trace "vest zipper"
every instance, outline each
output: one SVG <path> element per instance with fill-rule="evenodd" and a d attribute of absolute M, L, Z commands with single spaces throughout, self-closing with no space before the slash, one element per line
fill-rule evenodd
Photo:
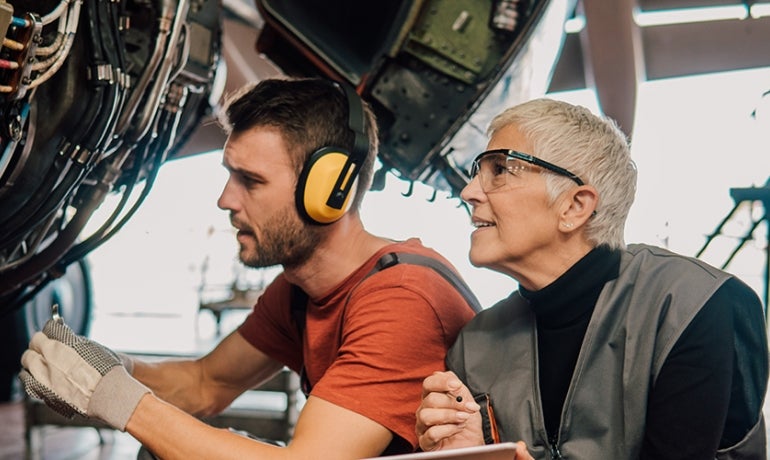
<path fill-rule="evenodd" d="M 564 458 L 561 453 L 558 446 L 558 437 L 553 435 L 549 441 L 549 447 L 551 458 L 553 460 L 563 459 Z"/>

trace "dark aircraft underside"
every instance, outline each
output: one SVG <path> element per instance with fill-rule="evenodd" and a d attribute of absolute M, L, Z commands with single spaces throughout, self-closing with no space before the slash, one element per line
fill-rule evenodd
<path fill-rule="evenodd" d="M 480 0 L 390 2 L 269 0 L 257 2 L 251 11 L 228 7 L 215 0 L 0 0 L 0 28 L 6 32 L 0 57 L 0 237 L 0 315 L 20 308 L 73 268 L 80 273 L 84 257 L 119 230 L 148 194 L 159 168 L 171 159 L 206 150 L 190 140 L 203 125 L 209 126 L 229 80 L 223 43 L 244 41 L 239 31 L 260 29 L 245 65 L 267 58 L 285 75 L 321 75 L 352 83 L 374 109 L 381 124 L 381 164 L 374 187 L 381 186 L 386 172 L 456 194 L 465 185 L 467 163 L 486 140 L 483 130 L 491 116 L 502 107 L 545 92 L 563 40 L 563 23 L 575 6 L 571 0 Z M 91 234 L 83 234 L 86 224 L 108 194 L 121 195 L 120 205 Z M 230 37 L 222 30 L 225 22 L 239 25 Z"/>

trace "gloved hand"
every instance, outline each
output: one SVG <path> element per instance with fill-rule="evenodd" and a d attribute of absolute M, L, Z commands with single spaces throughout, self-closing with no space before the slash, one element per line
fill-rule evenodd
<path fill-rule="evenodd" d="M 125 368 L 128 374 L 133 376 L 133 371 L 135 362 L 134 358 L 127 354 L 118 352 L 115 352 L 124 368 Z"/>
<path fill-rule="evenodd" d="M 76 414 L 100 419 L 115 428 L 123 431 L 140 400 L 150 390 L 131 376 L 126 370 L 117 354 L 102 345 L 76 334 L 60 320 L 51 319 L 45 324 L 42 332 L 33 334 L 29 347 L 22 356 L 21 361 L 23 368 L 20 377 L 25 390 L 31 397 L 41 399 L 52 409 L 70 419 Z"/>

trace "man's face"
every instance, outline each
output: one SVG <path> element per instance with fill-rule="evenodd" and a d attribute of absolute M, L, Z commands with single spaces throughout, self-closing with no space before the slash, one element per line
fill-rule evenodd
<path fill-rule="evenodd" d="M 295 193 L 297 174 L 280 131 L 273 127 L 257 127 L 230 137 L 225 145 L 223 163 L 230 175 L 217 203 L 220 208 L 230 212 L 231 224 L 238 230 L 237 239 L 240 246 L 239 257 L 245 265 L 256 268 L 280 265 L 291 267 L 301 264 L 309 258 L 321 239 L 322 228 L 305 223 L 298 214 L 295 205 Z"/>

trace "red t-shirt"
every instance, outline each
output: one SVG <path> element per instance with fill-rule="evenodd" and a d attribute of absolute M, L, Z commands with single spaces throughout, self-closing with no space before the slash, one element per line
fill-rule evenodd
<path fill-rule="evenodd" d="M 290 286 L 282 274 L 271 283 L 239 329 L 242 336 L 255 347 L 298 373 L 303 365 L 312 388 L 311 395 L 356 412 L 379 423 L 416 448 L 415 413 L 420 403 L 422 382 L 432 372 L 445 369 L 444 359 L 446 351 L 453 343 L 459 331 L 473 316 L 473 311 L 456 289 L 432 268 L 404 263 L 384 269 L 361 282 L 382 255 L 391 252 L 407 252 L 431 256 L 451 267 L 450 263 L 436 252 L 423 246 L 417 238 L 384 247 L 325 296 L 308 301 L 305 340 L 301 340 L 290 311 Z M 404 444 L 395 439 L 392 447 Z"/>

